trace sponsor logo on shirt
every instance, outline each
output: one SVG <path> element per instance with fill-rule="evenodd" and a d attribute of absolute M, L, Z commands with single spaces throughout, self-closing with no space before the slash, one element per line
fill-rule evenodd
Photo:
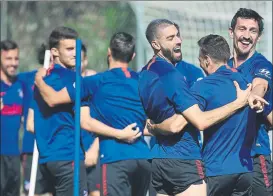
<path fill-rule="evenodd" d="M 258 74 L 255 75 L 261 75 L 267 78 L 271 79 L 271 75 L 269 70 L 265 69 L 260 69 L 258 73 Z"/>
<path fill-rule="evenodd" d="M 19 97 L 23 98 L 23 93 L 22 89 L 18 89 L 18 91 Z"/>

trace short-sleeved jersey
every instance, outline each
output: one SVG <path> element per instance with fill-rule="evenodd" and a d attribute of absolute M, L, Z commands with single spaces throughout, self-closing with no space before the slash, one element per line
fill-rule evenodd
<path fill-rule="evenodd" d="M 52 161 L 70 161 L 74 160 L 75 148 L 75 143 L 74 139 L 75 135 L 75 125 L 73 108 L 73 104 L 64 104 L 51 108 L 48 106 L 41 96 L 37 88 L 35 86 L 34 93 L 34 99 L 31 105 L 34 111 L 34 125 L 35 135 L 39 152 L 39 163 L 44 163 Z M 71 70 L 65 68 L 60 65 L 56 64 L 49 71 L 49 75 L 45 77 L 44 81 L 56 91 L 63 89 L 67 84 L 73 84 L 75 81 L 75 72 Z M 80 151 L 80 159 L 83 160 L 84 158 L 84 151 L 82 148 Z"/>
<path fill-rule="evenodd" d="M 84 106 L 87 102 L 91 112 L 91 117 L 96 119 L 109 126 L 118 129 L 123 129 L 131 123 L 136 123 L 140 130 L 143 131 L 146 123 L 146 116 L 142 106 L 138 92 L 138 74 L 130 69 L 124 68 L 115 68 L 104 72 L 83 78 L 82 83 L 81 98 L 85 100 L 89 96 L 89 102 L 83 101 Z M 123 160 L 138 159 L 150 159 L 150 151 L 148 146 L 144 139 L 143 135 L 134 142 L 135 143 L 130 144 L 111 138 L 98 135 L 100 144 L 100 162 L 101 164 L 114 162 Z M 75 101 L 75 89 L 72 84 L 67 86 L 67 87 L 71 100 Z"/>
<path fill-rule="evenodd" d="M 190 87 L 196 82 L 203 79 L 205 76 L 201 69 L 196 66 L 185 61 L 181 61 L 177 63 L 175 67 L 176 67 L 179 72 L 184 76 L 184 78 Z"/>
<path fill-rule="evenodd" d="M 156 123 L 160 123 L 176 113 L 181 113 L 198 102 L 194 99 L 183 76 L 174 66 L 163 59 L 155 56 L 141 71 L 139 79 L 139 94 L 141 98 L 144 109 L 149 119 L 153 120 Z M 187 125 L 184 130 L 177 134 L 167 136 L 159 135 L 156 136 L 156 142 L 152 149 L 153 158 L 166 158 L 189 159 L 201 159 L 200 147 L 198 141 L 198 132 L 190 127 L 192 125 Z"/>
<path fill-rule="evenodd" d="M 33 70 L 35 71 L 26 72 L 18 74 L 18 79 L 24 83 L 26 87 L 26 90 L 24 94 L 24 101 L 23 105 L 24 111 L 23 117 L 24 115 L 24 132 L 22 142 L 22 148 L 21 152 L 24 153 L 33 153 L 34 141 L 34 134 L 28 131 L 27 132 L 26 126 L 27 122 L 28 110 L 30 106 L 31 102 L 33 98 L 34 83 L 35 75 L 37 72 L 37 70 Z"/>
<path fill-rule="evenodd" d="M 237 68 L 238 71 L 246 77 L 247 77 L 250 82 L 251 82 L 256 78 L 260 78 L 264 79 L 268 81 L 268 92 L 271 91 L 272 87 L 272 64 L 261 54 L 257 52 L 255 52 L 250 58 L 238 67 Z M 266 121 L 263 116 L 264 115 L 258 115 L 257 118 L 257 128 L 258 130 L 257 137 L 256 141 L 253 146 L 253 150 L 252 155 L 254 156 L 257 154 L 270 155 L 271 151 L 270 148 L 268 132 L 266 124 L 265 125 Z M 233 66 L 233 58 L 231 58 L 228 63 L 232 68 Z"/>
<path fill-rule="evenodd" d="M 6 84 L 5 82 L 1 80 L 1 90 L 0 95 L 3 101 L 3 108 L 1 111 L 1 136 L 0 149 L 1 155 L 20 155 L 19 144 L 19 131 L 21 123 L 21 118 L 23 114 L 23 107 L 25 87 L 23 83 L 17 79 L 10 85 Z"/>
<path fill-rule="evenodd" d="M 206 175 L 211 176 L 226 175 L 230 174 L 243 173 L 252 171 L 251 147 L 255 137 L 255 120 L 256 116 L 254 111 L 250 110 L 248 106 L 239 110 L 235 114 L 223 121 L 205 130 L 204 131 L 204 139 L 202 155 L 206 170 Z M 235 100 L 236 98 L 236 89 L 232 81 L 237 81 L 242 89 L 246 89 L 248 82 L 240 73 L 234 72 L 227 66 L 223 65 L 214 73 L 193 85 L 191 89 L 192 93 L 199 102 L 199 106 L 202 110 L 207 111 L 223 106 Z"/>

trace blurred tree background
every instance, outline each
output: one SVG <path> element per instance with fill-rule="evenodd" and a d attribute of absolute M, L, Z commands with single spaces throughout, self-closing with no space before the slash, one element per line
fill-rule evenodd
<path fill-rule="evenodd" d="M 88 68 L 96 70 L 98 72 L 103 71 L 107 69 L 107 63 L 106 59 L 107 51 L 111 36 L 116 32 L 123 31 L 131 34 L 135 37 L 136 33 L 136 18 L 131 8 L 127 2 L 110 2 L 100 1 L 94 2 L 90 1 L 80 2 L 73 1 L 61 2 L 46 2 L 48 1 L 33 2 L 23 1 L 19 2 L 7 1 L 7 37 L 14 40 L 18 43 L 20 50 L 20 66 L 19 71 L 29 71 L 38 67 L 37 56 L 37 48 L 44 42 L 46 42 L 52 30 L 58 26 L 65 26 L 73 28 L 78 31 L 82 40 L 87 46 L 89 63 Z M 133 61 L 131 67 L 135 68 L 135 61 Z"/>

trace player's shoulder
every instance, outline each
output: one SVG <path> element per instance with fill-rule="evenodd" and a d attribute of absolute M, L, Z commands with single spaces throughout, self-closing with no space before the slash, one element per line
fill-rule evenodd
<path fill-rule="evenodd" d="M 254 61 L 255 65 L 259 64 L 258 65 L 260 64 L 265 65 L 272 66 L 272 64 L 265 56 L 260 53 L 256 53 L 254 57 L 253 63 Z"/>

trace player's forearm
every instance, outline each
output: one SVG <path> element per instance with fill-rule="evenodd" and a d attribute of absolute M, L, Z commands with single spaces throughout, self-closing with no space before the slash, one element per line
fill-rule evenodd
<path fill-rule="evenodd" d="M 58 97 L 57 93 L 53 88 L 46 84 L 42 78 L 40 78 L 35 80 L 35 83 L 38 88 L 41 95 L 46 103 L 51 107 L 53 107 L 57 105 L 56 101 Z"/>
<path fill-rule="evenodd" d="M 121 131 L 121 130 L 113 128 L 93 118 L 89 117 L 85 117 L 81 119 L 81 127 L 86 130 L 93 133 L 104 136 L 119 139 L 119 131 Z"/>
<path fill-rule="evenodd" d="M 27 131 L 34 133 L 34 113 L 33 109 L 29 109 L 28 114 L 26 127 L 27 129 Z"/>
<path fill-rule="evenodd" d="M 251 94 L 256 95 L 262 97 L 264 97 L 265 93 L 266 95 L 267 89 L 267 85 L 263 84 L 258 84 L 254 86 L 253 87 L 251 93 Z"/>
<path fill-rule="evenodd" d="M 236 100 L 232 102 L 216 109 L 204 112 L 202 112 L 197 104 L 189 108 L 182 113 L 186 118 L 186 119 L 194 125 L 198 130 L 203 131 L 209 127 L 220 122 L 224 120 L 236 112 L 239 108 L 243 107 L 243 105 Z"/>
<path fill-rule="evenodd" d="M 86 153 L 99 153 L 99 139 L 100 138 L 96 137 L 92 144 L 91 146 L 90 144 L 90 146 Z"/>
<path fill-rule="evenodd" d="M 154 125 L 155 129 L 154 131 L 159 133 L 163 135 L 168 135 L 177 133 L 181 131 L 187 124 L 188 123 L 184 117 L 180 114 L 176 114 L 171 117 L 158 124 L 156 124 Z"/>

